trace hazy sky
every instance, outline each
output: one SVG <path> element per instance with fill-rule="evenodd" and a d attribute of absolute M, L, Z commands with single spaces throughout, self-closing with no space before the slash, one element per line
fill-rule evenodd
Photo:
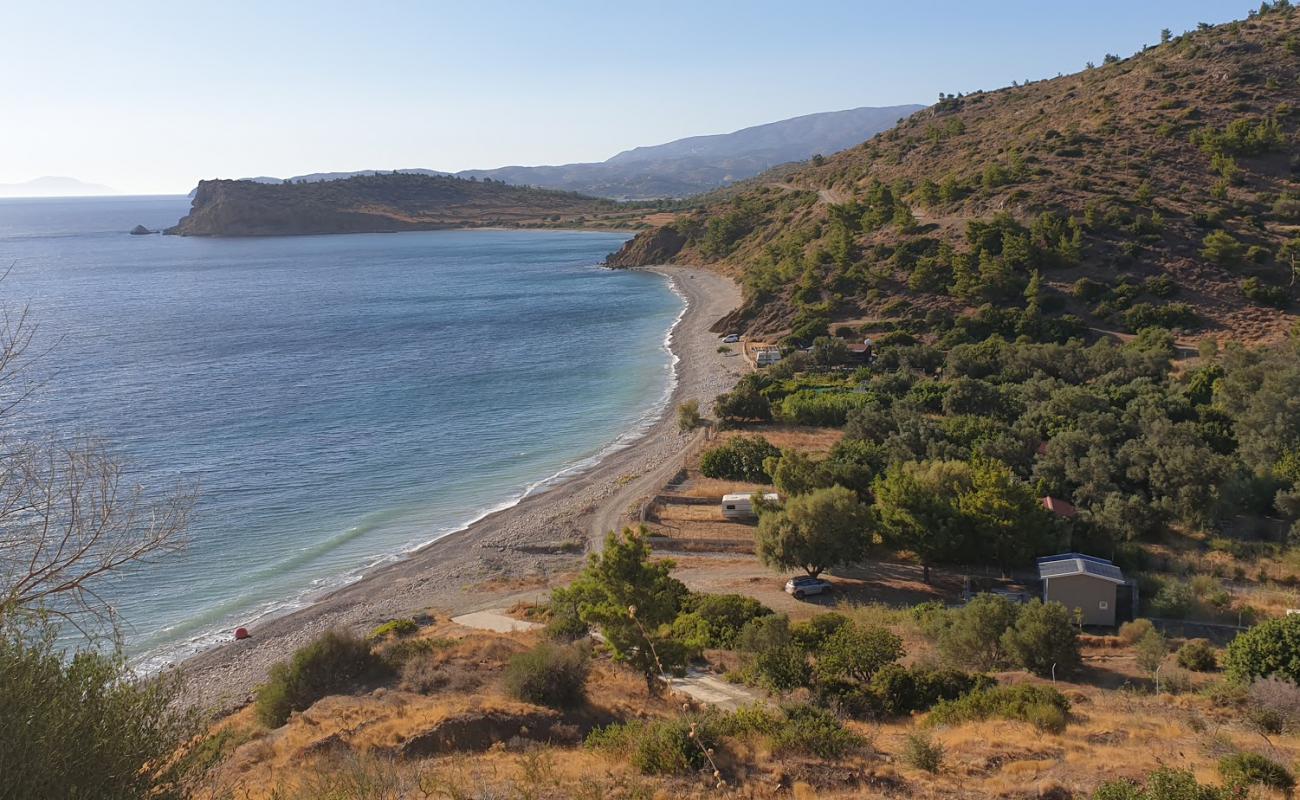
<path fill-rule="evenodd" d="M 939 92 L 967 91 L 1072 72 L 1110 52 L 1126 55 L 1157 40 L 1162 26 L 1176 31 L 1244 16 L 1251 3 L 1202 0 L 1145 0 L 857 2 L 677 2 L 435 2 L 240 0 L 204 3 L 0 0 L 0 184 L 62 174 L 138 193 L 184 192 L 203 177 L 283 176 L 315 171 L 410 167 L 446 169 L 602 160 L 620 150 L 697 134 L 722 132 L 802 114 L 860 106 L 932 102 Z"/>

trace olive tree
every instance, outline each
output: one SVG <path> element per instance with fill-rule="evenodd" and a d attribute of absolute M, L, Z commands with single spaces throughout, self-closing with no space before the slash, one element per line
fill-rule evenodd
<path fill-rule="evenodd" d="M 790 498 L 782 510 L 765 513 L 761 516 L 757 536 L 757 549 L 760 560 L 766 565 L 780 569 L 799 568 L 815 577 L 828 567 L 856 560 L 862 556 L 870 539 L 872 516 L 868 507 L 861 503 L 855 492 L 835 485 Z"/>

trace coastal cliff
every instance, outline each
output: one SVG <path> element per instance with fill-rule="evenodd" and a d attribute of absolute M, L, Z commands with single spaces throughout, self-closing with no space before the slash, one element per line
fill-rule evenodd
<path fill-rule="evenodd" d="M 257 236 L 406 231 L 486 226 L 564 226 L 617 227 L 628 224 L 628 216 L 617 203 L 572 193 L 441 176 L 394 173 L 323 182 L 270 184 L 251 181 L 217 180 L 200 181 L 189 213 L 165 233 L 186 236 Z"/>

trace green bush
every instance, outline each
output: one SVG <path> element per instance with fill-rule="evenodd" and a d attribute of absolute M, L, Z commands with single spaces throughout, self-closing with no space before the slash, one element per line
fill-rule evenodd
<path fill-rule="evenodd" d="M 1221 230 L 1216 230 L 1207 235 L 1204 239 L 1201 254 L 1207 260 L 1222 265 L 1230 265 L 1238 263 L 1243 255 L 1243 247 L 1231 234 Z"/>
<path fill-rule="evenodd" d="M 828 759 L 839 759 L 863 747 L 866 742 L 861 736 L 844 728 L 839 719 L 831 711 L 811 705 L 796 705 L 783 708 L 784 719 L 779 723 L 773 739 L 773 746 L 778 753 L 792 753 Z"/>
<path fill-rule="evenodd" d="M 404 636 L 418 631 L 419 625 L 411 618 L 399 618 L 380 624 L 370 631 L 367 638 L 371 640 L 382 639 L 390 635 Z"/>
<path fill-rule="evenodd" d="M 927 719 L 928 724 L 953 724 L 997 718 L 1029 722 L 1045 732 L 1060 733 L 1067 725 L 1070 703 L 1066 697 L 1051 687 L 1029 684 L 1010 686 L 995 686 L 984 689 L 978 689 L 956 699 L 938 702 Z"/>
<path fill-rule="evenodd" d="M 720 421 L 730 424 L 746 421 L 769 421 L 773 418 L 770 402 L 760 391 L 759 376 L 751 375 L 740 381 L 732 391 L 718 396 L 715 401 L 714 412 Z"/>
<path fill-rule="evenodd" d="M 815 616 L 806 621 L 797 623 L 790 627 L 790 633 L 794 642 L 806 651 L 813 652 L 820 650 L 826 640 L 842 627 L 851 623 L 850 619 L 843 614 L 836 612 L 826 612 Z"/>
<path fill-rule="evenodd" d="M 1093 800 L 1227 800 L 1229 793 L 1216 787 L 1199 784 L 1191 771 L 1162 768 L 1149 774 L 1145 785 L 1126 780 L 1109 781 L 1100 785 L 1093 794 Z"/>
<path fill-rule="evenodd" d="M 704 421 L 700 411 L 699 401 L 695 399 L 690 399 L 679 404 L 677 408 L 677 418 L 679 430 L 686 433 L 701 426 Z M 730 351 L 724 346 L 719 348 L 719 352 Z"/>
<path fill-rule="evenodd" d="M 1069 611 L 1059 602 L 1043 603 L 1035 599 L 1020 609 L 1013 627 L 1002 635 L 1002 645 L 1013 662 L 1033 673 L 1046 676 L 1071 670 L 1080 663 L 1078 631 Z"/>
<path fill-rule="evenodd" d="M 1003 643 L 1003 635 L 1014 625 L 1019 613 L 1019 607 L 1009 599 L 991 594 L 979 594 L 962 606 L 949 610 L 940 608 L 932 609 L 922 624 L 927 633 L 933 637 L 942 656 L 950 664 L 968 666 L 980 670 L 994 669 L 1004 666 L 1008 659 Z"/>
<path fill-rule="evenodd" d="M 1124 324 L 1132 331 L 1138 332 L 1146 328 L 1154 327 L 1161 328 L 1194 327 L 1200 323 L 1200 318 L 1194 309 L 1186 303 L 1170 303 L 1158 306 L 1148 303 L 1137 303 L 1125 311 L 1123 315 Z"/>
<path fill-rule="evenodd" d="M 1168 653 L 1168 644 L 1164 636 L 1155 630 L 1150 630 L 1135 644 L 1137 666 L 1147 673 L 1154 673 L 1159 669 Z"/>
<path fill-rule="evenodd" d="M 1248 299 L 1259 304 L 1284 309 L 1291 304 L 1291 293 L 1286 287 L 1266 285 L 1256 277 L 1250 277 L 1242 281 L 1241 288 L 1243 295 Z"/>
<path fill-rule="evenodd" d="M 788 617 L 782 614 L 756 617 L 743 627 L 736 640 L 736 648 L 745 654 L 747 663 L 743 675 L 746 680 L 775 691 L 786 691 L 809 684 L 811 672 L 805 651 L 794 642 L 791 635 Z"/>
<path fill-rule="evenodd" d="M 868 688 L 880 713 L 890 716 L 901 716 L 916 711 L 928 710 L 940 701 L 956 699 L 974 690 L 988 688 L 995 684 L 992 679 L 984 675 L 972 674 L 952 669 L 933 669 L 921 667 L 908 668 L 897 664 L 891 664 L 882 668 L 873 676 Z"/>
<path fill-rule="evenodd" d="M 1134 645 L 1140 640 L 1149 632 L 1155 630 L 1153 624 L 1150 620 L 1143 618 L 1139 618 L 1122 624 L 1118 631 L 1118 638 L 1126 644 L 1130 645 Z"/>
<path fill-rule="evenodd" d="M 698 726 L 698 717 L 683 717 L 647 722 L 637 720 L 594 729 L 585 740 L 586 747 L 623 754 L 637 770 L 646 775 L 665 775 L 682 774 L 702 769 L 709 764 L 704 748 L 717 747 L 717 741 L 706 726 Z"/>
<path fill-rule="evenodd" d="M 728 649 L 733 647 L 742 628 L 753 619 L 774 614 L 772 610 L 751 597 L 735 594 L 693 594 L 688 596 L 683 606 L 685 613 L 679 619 L 688 616 L 699 620 L 702 624 L 701 631 L 705 634 L 704 647 Z"/>
<path fill-rule="evenodd" d="M 587 748 L 612 752 L 626 757 L 635 768 L 647 775 L 670 775 L 694 772 L 711 766 L 708 753 L 722 747 L 724 737 L 742 738 L 754 735 L 771 735 L 784 724 L 784 716 L 760 707 L 748 707 L 727 714 L 713 710 L 666 719 L 650 720 L 636 720 L 595 728 L 587 736 L 584 743 Z"/>
<path fill-rule="evenodd" d="M 324 696 L 346 690 L 358 681 L 375 676 L 385 670 L 384 662 L 373 654 L 366 641 L 348 632 L 335 630 L 327 632 L 314 641 L 296 651 L 289 662 L 280 662 L 271 667 L 267 682 L 257 688 L 255 706 L 258 719 L 269 727 L 280 727 L 293 712 L 305 709 Z"/>
<path fill-rule="evenodd" d="M 1295 683 L 1300 683 L 1300 615 L 1289 615 L 1284 617 L 1268 620 L 1238 634 L 1229 645 L 1225 654 L 1224 664 L 1229 677 L 1235 681 L 1245 683 L 1252 679 L 1274 676 L 1281 677 Z"/>
<path fill-rule="evenodd" d="M 866 393 L 843 392 L 822 392 L 803 390 L 784 397 L 776 410 L 776 419 L 789 424 L 812 426 L 844 427 L 850 411 L 867 406 L 874 402 L 874 397 Z"/>
<path fill-rule="evenodd" d="M 891 631 L 881 626 L 867 626 L 851 623 L 840 627 L 826 639 L 818 652 L 815 668 L 816 678 L 822 683 L 869 682 L 880 669 L 897 661 L 904 653 L 901 639 Z"/>
<path fill-rule="evenodd" d="M 1218 764 L 1219 773 L 1228 787 L 1246 789 L 1253 785 L 1260 785 L 1290 794 L 1295 785 L 1295 780 L 1291 772 L 1282 765 L 1262 755 L 1246 752 L 1240 752 L 1223 757 Z"/>
<path fill-rule="evenodd" d="M 780 456 L 780 451 L 761 436 L 738 436 L 715 448 L 705 451 L 701 458 L 700 468 L 703 475 L 710 478 L 753 482 L 754 483 L 768 483 L 772 480 L 764 465 L 764 461 L 768 458 Z"/>
<path fill-rule="evenodd" d="M 0 622 L 0 795 L 15 798 L 156 798 L 174 800 L 189 796 L 177 785 L 178 771 L 187 766 L 203 767 L 200 756 L 178 765 L 170 758 L 194 730 L 193 719 L 177 710 L 181 684 L 174 674 L 143 681 L 134 679 L 123 657 L 83 651 L 69 657 L 55 643 L 54 629 L 10 629 Z"/>
<path fill-rule="evenodd" d="M 920 732 L 913 732 L 906 737 L 902 756 L 905 763 L 915 768 L 934 774 L 940 771 L 944 755 L 944 750 L 941 744 L 934 742 L 927 734 Z"/>
<path fill-rule="evenodd" d="M 581 704 L 585 697 L 585 687 L 590 668 L 590 654 L 582 645 L 560 645 L 544 641 L 530 650 L 513 656 L 506 666 L 504 681 L 507 692 L 521 701 L 563 709 L 571 708 Z"/>
<path fill-rule="evenodd" d="M 1192 671 L 1201 672 L 1212 671 L 1217 668 L 1217 651 L 1209 641 L 1204 639 L 1192 639 L 1183 644 L 1177 652 L 1176 659 L 1179 666 Z"/>
<path fill-rule="evenodd" d="M 1151 601 L 1151 609 L 1156 616 L 1174 618 L 1184 618 L 1190 615 L 1196 607 L 1196 596 L 1191 584 L 1185 581 L 1174 579 L 1161 581 L 1159 588 Z"/>

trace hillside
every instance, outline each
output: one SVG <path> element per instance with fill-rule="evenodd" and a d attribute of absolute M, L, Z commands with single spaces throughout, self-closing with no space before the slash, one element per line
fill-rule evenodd
<path fill-rule="evenodd" d="M 841 153 L 702 198 L 696 210 L 670 223 L 672 229 L 647 231 L 609 260 L 614 266 L 666 261 L 714 266 L 743 278 L 748 303 L 726 326 L 767 334 L 824 332 L 829 325 L 990 307 L 982 316 L 997 330 L 1001 310 L 1028 306 L 1024 294 L 1036 270 L 1033 309 L 1067 319 L 1068 327 L 1131 331 L 1154 324 L 1252 340 L 1274 339 L 1291 326 L 1296 265 L 1300 260 L 1300 192 L 1296 110 L 1300 103 L 1300 14 L 1284 6 L 1242 21 L 1186 33 L 1124 60 L 1108 56 L 1103 65 L 1072 75 L 968 96 L 948 96 L 879 137 Z"/>
<path fill-rule="evenodd" d="M 498 225 L 537 226 L 556 224 L 615 227 L 628 224 L 628 215 L 613 202 L 570 193 L 507 185 L 493 181 L 470 181 L 453 177 L 395 174 L 357 176 L 342 180 L 279 184 L 223 180 L 201 182 L 195 193 L 190 213 L 166 233 L 189 236 L 248 236 L 403 231 Z"/>
<path fill-rule="evenodd" d="M 514 166 L 457 173 L 463 177 L 488 177 L 512 183 L 568 190 L 617 199 L 646 199 L 666 197 L 684 197 L 705 192 L 750 177 L 779 164 L 807 159 L 815 154 L 836 152 L 869 138 L 922 108 L 919 104 L 887 107 L 868 107 L 807 115 L 747 128 L 730 133 L 690 137 L 659 145 L 638 147 L 619 153 L 603 162 L 531 167 Z"/>
<path fill-rule="evenodd" d="M 818 153 L 831 153 L 859 143 L 890 127 L 924 106 L 905 105 L 886 107 L 866 107 L 807 115 L 721 134 L 690 137 L 658 145 L 638 147 L 621 152 L 603 162 L 534 166 L 508 166 L 490 169 L 472 169 L 454 173 L 455 177 L 480 180 L 486 178 L 522 186 L 534 186 L 620 200 L 638 200 L 691 196 L 748 178 L 780 164 L 804 160 Z M 390 173 L 384 170 L 365 170 L 353 172 L 322 172 L 289 177 L 292 183 L 331 181 Z M 400 169 L 403 174 L 439 176 L 452 174 L 428 169 Z M 280 179 L 259 177 L 245 180 L 275 183 Z"/>

